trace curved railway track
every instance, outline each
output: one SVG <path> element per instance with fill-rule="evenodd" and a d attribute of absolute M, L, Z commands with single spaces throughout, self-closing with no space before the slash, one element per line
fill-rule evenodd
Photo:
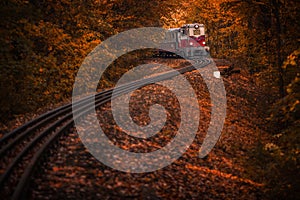
<path fill-rule="evenodd" d="M 113 90 L 116 95 L 121 95 L 128 92 L 149 84 L 168 79 L 177 75 L 176 71 L 169 71 L 154 77 L 153 77 L 135 81 L 113 89 L 109 89 L 91 96 L 86 97 L 74 103 L 74 105 L 71 103 L 48 112 L 30 121 L 18 128 L 0 138 L 0 174 L 0 196 L 5 199 L 23 199 L 28 188 L 30 177 L 37 168 L 38 165 L 47 151 L 56 140 L 59 137 L 73 127 L 74 123 L 73 113 L 77 113 L 74 116 L 79 117 L 88 113 L 94 108 L 94 104 L 87 104 L 91 98 L 95 98 L 95 107 L 98 107 L 111 100 Z M 197 67 L 205 67 L 212 62 L 208 59 L 203 59 L 198 62 Z M 192 66 L 181 68 L 176 70 L 180 73 L 184 73 L 196 69 Z"/>

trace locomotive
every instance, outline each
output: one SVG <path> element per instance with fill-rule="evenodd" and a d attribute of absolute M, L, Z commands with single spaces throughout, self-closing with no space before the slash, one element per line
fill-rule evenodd
<path fill-rule="evenodd" d="M 178 55 L 185 57 L 205 56 L 208 55 L 209 48 L 206 44 L 205 32 L 205 28 L 203 24 L 193 23 L 195 24 L 186 24 L 179 28 L 168 29 L 163 42 L 161 45 L 162 49 L 159 50 L 159 56 L 164 57 L 174 57 Z"/>

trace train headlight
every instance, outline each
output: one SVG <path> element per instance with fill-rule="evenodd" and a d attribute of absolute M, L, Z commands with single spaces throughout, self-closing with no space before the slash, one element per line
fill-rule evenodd
<path fill-rule="evenodd" d="M 194 27 L 196 29 L 200 28 L 198 27 L 200 26 L 196 24 Z"/>
<path fill-rule="evenodd" d="M 191 45 L 189 46 L 193 46 L 193 42 L 188 43 Z"/>
<path fill-rule="evenodd" d="M 202 42 L 204 46 L 206 43 L 204 40 L 203 42 Z"/>

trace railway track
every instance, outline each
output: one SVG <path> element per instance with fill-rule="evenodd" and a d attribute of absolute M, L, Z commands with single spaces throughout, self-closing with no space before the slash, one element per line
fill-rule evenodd
<path fill-rule="evenodd" d="M 116 96 L 124 94 L 143 86 L 171 78 L 178 74 L 174 71 L 170 71 L 157 76 L 132 82 L 113 89 L 109 89 L 94 95 L 86 97 L 76 102 L 72 105 L 71 103 L 48 112 L 25 124 L 0 138 L 0 174 L 0 196 L 5 199 L 22 199 L 26 197 L 26 192 L 28 188 L 30 177 L 37 168 L 46 154 L 47 150 L 52 147 L 56 140 L 70 129 L 73 128 L 74 122 L 73 114 L 78 117 L 88 114 L 94 107 L 98 107 L 111 100 L 113 90 Z M 203 59 L 198 62 L 197 67 L 205 67 L 212 62 L 208 59 Z M 192 66 L 177 69 L 179 73 L 184 73 L 196 69 Z M 92 98 L 95 98 L 95 104 L 86 103 Z"/>

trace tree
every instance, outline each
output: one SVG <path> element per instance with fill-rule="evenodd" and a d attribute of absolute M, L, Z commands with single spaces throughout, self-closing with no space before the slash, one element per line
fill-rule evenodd
<path fill-rule="evenodd" d="M 63 0 L 59 1 L 55 0 L 43 1 L 34 0 L 26 1 L 7 0 L 0 3 L 1 8 L 0 37 L 1 46 L 0 51 L 1 54 L 0 71 L 1 84 L 0 119 L 5 120 L 14 115 L 20 113 L 28 112 L 51 103 L 56 103 L 68 98 L 71 96 L 75 76 L 77 71 L 86 55 L 97 45 L 107 38 L 117 33 L 132 28 L 150 26 L 158 26 L 162 24 L 165 18 L 169 18 L 169 13 L 173 8 L 177 6 L 175 0 L 169 1 L 165 1 L 157 0 L 153 1 L 137 0 L 108 0 L 104 1 L 94 0 Z"/>

